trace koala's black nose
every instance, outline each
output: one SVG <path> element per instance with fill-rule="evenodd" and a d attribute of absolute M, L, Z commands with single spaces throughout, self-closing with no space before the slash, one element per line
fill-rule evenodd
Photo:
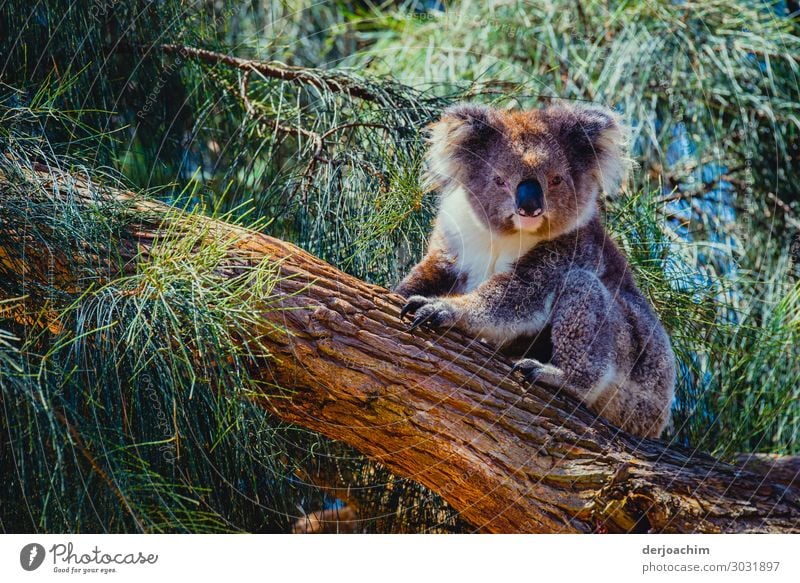
<path fill-rule="evenodd" d="M 516 190 L 516 204 L 518 214 L 525 216 L 538 216 L 543 213 L 544 201 L 544 194 L 540 183 L 534 179 L 530 179 L 520 182 Z"/>

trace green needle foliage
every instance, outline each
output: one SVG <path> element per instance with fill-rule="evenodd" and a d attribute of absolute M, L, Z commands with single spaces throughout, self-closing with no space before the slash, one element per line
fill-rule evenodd
<path fill-rule="evenodd" d="M 249 335 L 257 309 L 282 309 L 272 291 L 278 276 L 269 261 L 252 268 L 225 265 L 227 245 L 199 228 L 191 233 L 171 231 L 171 216 L 160 217 L 164 227 L 147 256 L 135 255 L 132 263 L 119 253 L 133 242 L 128 228 L 150 219 L 98 198 L 94 209 L 75 202 L 73 192 L 62 201 L 49 198 L 45 187 L 27 174 L 31 162 L 16 148 L 0 164 L 3 177 L 0 247 L 6 252 L 0 278 L 5 318 L 0 339 L 4 448 L 0 463 L 4 476 L 2 528 L 11 531 L 77 532 L 286 532 L 303 513 L 330 505 L 324 490 L 306 480 L 321 461 L 352 477 L 355 490 L 363 480 L 361 530 L 461 529 L 440 500 L 413 483 L 398 480 L 341 445 L 276 420 L 251 399 L 256 395 L 285 399 L 285 389 L 258 382 L 247 372 L 270 361 L 258 339 Z M 53 276 L 30 280 L 21 269 L 29 247 L 53 250 Z M 46 283 L 60 280 L 61 268 L 73 276 L 75 290 Z"/>
<path fill-rule="evenodd" d="M 621 194 L 606 200 L 606 223 L 631 259 L 636 277 L 672 334 L 681 372 L 669 440 L 725 456 L 741 451 L 798 453 L 800 365 L 796 355 L 800 325 L 797 278 L 788 251 L 798 220 L 792 207 L 798 166 L 797 23 L 763 2 L 467 2 L 424 13 L 415 2 L 374 6 L 288 1 L 273 5 L 236 1 L 37 2 L 13 1 L 0 10 L 0 55 L 0 249 L 13 252 L 0 258 L 0 530 L 28 532 L 158 532 L 287 531 L 302 514 L 338 504 L 310 476 L 335 474 L 353 487 L 364 531 L 468 531 L 441 500 L 337 443 L 278 421 L 249 398 L 255 393 L 279 398 L 292 388 L 263 386 L 247 372 L 269 360 L 257 338 L 248 338 L 254 298 L 269 302 L 277 273 L 268 264 L 232 274 L 222 264 L 226 244 L 172 231 L 171 217 L 162 217 L 163 234 L 146 258 L 137 254 L 129 231 L 138 219 L 128 208 L 99 200 L 89 208 L 68 197 L 55 203 L 30 172 L 41 163 L 85 177 L 96 195 L 107 185 L 130 187 L 190 213 L 210 214 L 292 241 L 354 275 L 388 287 L 422 254 L 436 201 L 419 183 L 424 147 L 420 132 L 449 103 L 468 99 L 504 106 L 537 106 L 558 99 L 598 101 L 617 108 L 634 129 L 632 179 Z M 22 272 L 15 260 L 42 248 L 56 251 L 51 268 L 75 274 L 70 289 Z M 211 50 L 201 56 L 180 46 Z"/>

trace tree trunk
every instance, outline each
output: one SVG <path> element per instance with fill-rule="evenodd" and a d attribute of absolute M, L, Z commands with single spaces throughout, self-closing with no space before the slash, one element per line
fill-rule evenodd
<path fill-rule="evenodd" d="M 161 220 L 169 209 L 170 231 L 208 229 L 209 236 L 229 241 L 230 267 L 267 261 L 275 265 L 282 276 L 274 292 L 280 295 L 281 309 L 266 300 L 259 311 L 264 323 L 253 330 L 273 355 L 252 372 L 271 386 L 286 387 L 263 392 L 258 401 L 277 416 L 346 443 L 395 472 L 435 490 L 481 532 L 787 532 L 800 530 L 800 490 L 789 481 L 774 482 L 761 475 L 658 441 L 633 438 L 589 412 L 572 399 L 543 386 L 524 387 L 512 372 L 508 361 L 480 342 L 460 333 L 411 332 L 398 317 L 403 298 L 356 279 L 291 244 L 215 220 L 184 217 L 172 208 L 113 189 L 105 195 L 151 217 L 131 229 L 130 245 L 121 244 L 124 254 L 137 249 L 146 257 L 155 237 L 163 232 Z M 43 274 L 42 265 L 60 265 L 56 250 L 28 248 L 20 269 Z M 65 196 L 63 183 L 74 178 L 35 171 L 51 196 Z M 47 278 L 68 289 L 79 285 L 67 270 L 50 268 Z M 85 183 L 77 182 L 78 204 L 90 205 L 96 199 Z M 0 259 L 7 264 L 10 253 L 0 248 Z"/>

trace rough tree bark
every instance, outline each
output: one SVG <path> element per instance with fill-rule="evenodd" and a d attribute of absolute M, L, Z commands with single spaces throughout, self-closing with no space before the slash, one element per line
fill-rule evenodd
<path fill-rule="evenodd" d="M 797 532 L 800 528 L 800 491 L 791 480 L 777 480 L 657 441 L 635 439 L 595 416 L 569 398 L 542 386 L 524 387 L 512 373 L 509 362 L 479 341 L 454 331 L 443 334 L 421 331 L 410 333 L 398 316 L 403 299 L 382 288 L 357 280 L 291 244 L 218 221 L 204 219 L 208 232 L 230 241 L 230 266 L 269 261 L 278 266 L 282 278 L 277 287 L 284 309 L 276 310 L 274 304 L 261 310 L 264 325 L 257 329 L 273 356 L 254 372 L 270 384 L 287 388 L 281 393 L 265 393 L 258 401 L 277 416 L 349 444 L 402 476 L 416 480 L 442 496 L 481 532 Z M 166 206 L 123 192 L 108 189 L 105 194 L 151 217 L 131 229 L 132 246 L 145 257 L 160 231 Z M 28 248 L 23 268 L 35 275 L 37 265 L 58 263 L 57 250 Z M 33 174 L 52 196 L 64 196 L 63 182 L 74 178 L 40 171 Z M 169 228 L 197 232 L 198 218 L 183 218 L 172 209 Z M 77 181 L 78 204 L 95 204 L 88 188 Z M 75 285 L 68 273 L 56 269 L 56 279 L 67 288 Z"/>

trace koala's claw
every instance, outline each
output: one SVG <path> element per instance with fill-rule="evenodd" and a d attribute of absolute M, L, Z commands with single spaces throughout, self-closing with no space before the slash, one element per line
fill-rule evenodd
<path fill-rule="evenodd" d="M 517 372 L 521 373 L 526 382 L 533 383 L 545 372 L 545 368 L 543 364 L 537 360 L 533 359 L 522 359 L 515 362 L 512 367 L 512 373 Z"/>
<path fill-rule="evenodd" d="M 423 296 L 417 295 L 413 295 L 408 298 L 405 305 L 402 308 L 400 312 L 400 318 L 402 321 L 409 312 L 415 312 L 421 307 L 427 304 L 430 300 Z"/>
<path fill-rule="evenodd" d="M 417 296 L 412 296 L 401 312 L 401 317 L 407 313 L 413 311 L 414 313 L 414 318 L 409 327 L 410 331 L 422 326 L 432 328 L 436 328 L 448 326 L 453 324 L 455 320 L 453 309 L 446 302 L 439 300 L 434 300 Z"/>
<path fill-rule="evenodd" d="M 430 317 L 430 315 L 417 315 L 409 326 L 409 330 L 414 330 L 419 327 L 426 323 L 426 322 Z"/>

